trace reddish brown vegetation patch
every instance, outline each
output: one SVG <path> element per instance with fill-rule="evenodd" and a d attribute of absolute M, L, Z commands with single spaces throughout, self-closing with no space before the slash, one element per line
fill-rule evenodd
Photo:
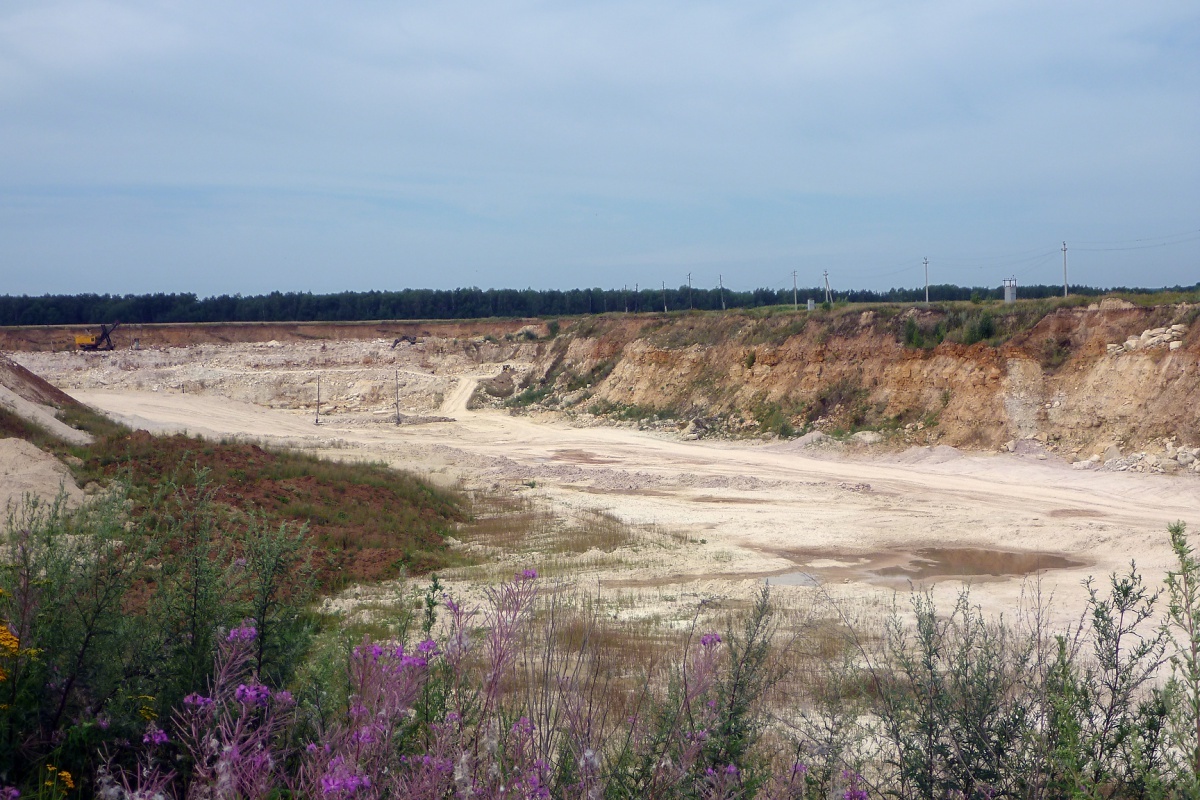
<path fill-rule="evenodd" d="M 141 431 L 129 435 L 106 439 L 94 445 L 82 469 L 94 475 L 127 480 L 134 488 L 140 514 L 149 512 L 149 498 L 161 487 L 193 500 L 206 490 L 224 526 L 245 527 L 254 513 L 270 528 L 285 524 L 306 527 L 308 541 L 314 546 L 319 585 L 326 590 L 353 582 L 394 578 L 402 569 L 416 575 L 446 566 L 455 560 L 444 539 L 465 516 L 461 499 L 406 475 L 378 465 L 333 463 L 298 454 L 268 452 L 255 445 L 215 443 L 183 436 L 156 437 Z"/>

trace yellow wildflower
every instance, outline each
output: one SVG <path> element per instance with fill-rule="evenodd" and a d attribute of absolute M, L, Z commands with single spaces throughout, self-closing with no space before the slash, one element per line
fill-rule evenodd
<path fill-rule="evenodd" d="M 153 696 L 142 695 L 134 697 L 134 699 L 146 701 L 138 710 L 139 715 L 144 719 L 148 721 L 153 721 L 158 718 L 154 710 L 149 704 L 154 702 L 156 698 Z"/>
<path fill-rule="evenodd" d="M 11 657 L 17 655 L 20 649 L 20 642 L 18 638 L 9 628 L 2 618 L 0 621 L 0 657 Z"/>
<path fill-rule="evenodd" d="M 71 775 L 67 770 L 58 771 L 58 776 L 66 787 L 68 789 L 74 789 L 75 785 Z"/>

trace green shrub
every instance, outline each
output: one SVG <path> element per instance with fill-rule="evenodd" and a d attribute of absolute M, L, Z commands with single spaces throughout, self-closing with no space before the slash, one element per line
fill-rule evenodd
<path fill-rule="evenodd" d="M 74 511 L 62 504 L 29 503 L 8 518 L 0 542 L 3 551 L 15 555 L 0 567 L 0 620 L 11 625 L 11 648 L 0 647 L 0 783 L 19 784 L 33 779 L 49 760 L 82 781 L 93 774 L 105 754 L 120 763 L 129 753 L 119 742 L 140 741 L 149 723 L 166 717 L 185 695 L 206 689 L 220 632 L 249 619 L 261 633 L 253 660 L 256 673 L 282 683 L 302 661 L 312 634 L 312 619 L 305 610 L 312 593 L 310 550 L 300 531 L 254 525 L 241 535 L 222 525 L 203 472 L 192 487 L 164 486 L 139 522 L 130 518 L 131 501 L 125 486 L 117 482 L 90 504 Z"/>
<path fill-rule="evenodd" d="M 1184 523 L 1180 521 L 1169 525 L 1170 542 L 1178 564 L 1177 569 L 1169 572 L 1166 583 L 1168 599 L 1168 634 L 1174 647 L 1170 660 L 1171 678 L 1167 691 L 1170 698 L 1169 735 L 1172 744 L 1181 757 L 1177 766 L 1186 796 L 1200 798 L 1200 561 L 1188 541 Z"/>

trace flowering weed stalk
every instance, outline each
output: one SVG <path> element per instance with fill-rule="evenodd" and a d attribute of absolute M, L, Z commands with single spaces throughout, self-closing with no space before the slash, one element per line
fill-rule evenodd
<path fill-rule="evenodd" d="M 285 691 L 273 692 L 259 681 L 252 668 L 257 630 L 248 624 L 232 630 L 219 642 L 214 674 L 208 695 L 193 693 L 184 698 L 183 707 L 175 712 L 174 725 L 181 748 L 191 762 L 185 795 L 190 798 L 263 798 L 273 793 L 282 783 L 282 754 L 277 749 L 276 735 L 289 723 L 293 706 L 291 695 Z M 152 728 L 146 734 L 152 745 L 166 743 Z"/>

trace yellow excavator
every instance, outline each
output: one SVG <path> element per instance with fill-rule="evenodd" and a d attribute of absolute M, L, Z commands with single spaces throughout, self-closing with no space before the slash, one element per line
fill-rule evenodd
<path fill-rule="evenodd" d="M 113 351 L 115 347 L 110 335 L 122 324 L 118 321 L 110 326 L 101 324 L 100 334 L 78 334 L 74 337 L 76 346 L 83 351 Z"/>

